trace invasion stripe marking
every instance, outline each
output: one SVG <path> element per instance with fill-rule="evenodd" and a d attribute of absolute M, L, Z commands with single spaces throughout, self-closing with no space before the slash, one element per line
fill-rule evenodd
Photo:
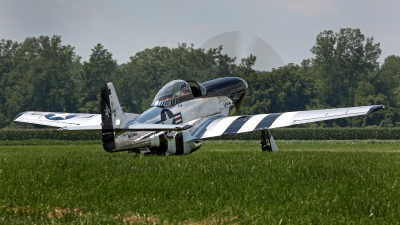
<path fill-rule="evenodd" d="M 184 154 L 184 149 L 183 136 L 182 132 L 180 132 L 176 134 L 175 138 L 175 142 L 176 150 L 175 155 L 180 155 Z"/>
<path fill-rule="evenodd" d="M 191 135 L 199 139 L 203 136 L 210 124 L 216 120 L 223 118 L 225 116 L 219 115 L 212 116 L 208 118 L 207 118 L 197 127 L 195 126 L 194 130 L 193 130 Z M 194 122 L 191 124 L 190 124 L 190 121 L 188 125 L 192 125 L 196 122 Z M 198 120 L 200 120 L 199 118 Z"/>
<path fill-rule="evenodd" d="M 299 112 L 286 112 L 288 113 L 283 113 L 280 117 L 276 119 L 270 127 L 271 128 L 284 127 L 293 125 L 293 117 Z"/>
<path fill-rule="evenodd" d="M 273 113 L 275 114 L 270 114 L 268 115 L 262 120 L 260 122 L 256 127 L 255 130 L 266 129 L 270 127 L 278 117 L 282 115 L 282 113 Z"/>
<path fill-rule="evenodd" d="M 267 116 L 269 115 L 267 114 L 261 114 L 253 116 L 240 128 L 240 129 L 237 133 L 249 132 L 254 130 L 255 128 L 260 122 L 263 119 Z"/>
<path fill-rule="evenodd" d="M 234 122 L 230 124 L 228 128 L 222 133 L 224 134 L 228 134 L 237 133 L 240 129 L 251 117 L 252 116 L 242 116 L 238 118 L 234 121 Z"/>
<path fill-rule="evenodd" d="M 218 136 L 222 135 L 223 133 L 233 121 L 237 119 L 240 116 L 235 116 L 233 117 L 228 117 L 221 120 L 212 128 L 206 132 L 202 138 L 204 138 Z M 208 127 L 207 128 L 208 130 Z"/>
<path fill-rule="evenodd" d="M 206 138 L 207 132 L 210 133 L 219 122 L 225 118 L 224 116 L 223 118 L 221 118 L 211 121 L 207 126 L 206 128 L 205 126 L 205 129 L 201 137 L 202 138 Z"/>

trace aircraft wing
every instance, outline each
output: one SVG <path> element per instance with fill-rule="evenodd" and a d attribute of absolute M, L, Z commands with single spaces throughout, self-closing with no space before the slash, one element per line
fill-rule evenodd
<path fill-rule="evenodd" d="M 299 124 L 342 118 L 364 115 L 377 111 L 385 107 L 382 105 L 373 105 L 371 106 L 366 106 L 343 108 L 338 108 L 317 110 L 301 111 L 280 113 L 264 114 L 226 117 L 220 114 L 205 118 L 204 118 L 193 123 L 193 129 L 190 137 L 185 141 L 208 138 L 228 134 L 250 132 L 250 131 L 286 127 Z"/>
<path fill-rule="evenodd" d="M 38 112 L 30 111 L 21 113 L 16 117 L 15 116 L 14 121 L 48 126 L 57 127 L 59 131 L 99 131 L 102 129 L 101 122 L 101 114 L 90 114 L 68 113 L 44 112 Z M 117 128 L 114 130 L 123 131 L 156 131 L 185 130 L 192 127 L 189 125 L 175 125 L 157 124 L 138 123 L 130 125 L 129 127 Z M 125 113 L 125 116 L 132 119 L 138 116 L 138 114 Z"/>
<path fill-rule="evenodd" d="M 35 124 L 55 127 L 59 127 L 59 128 L 76 126 L 81 127 L 85 127 L 89 126 L 93 128 L 97 128 L 101 131 L 101 114 L 92 114 L 70 113 L 44 112 L 27 111 L 29 112 L 24 112 L 15 117 L 13 121 Z"/>

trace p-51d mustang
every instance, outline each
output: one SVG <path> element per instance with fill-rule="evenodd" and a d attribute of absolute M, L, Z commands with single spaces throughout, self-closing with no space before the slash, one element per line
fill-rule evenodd
<path fill-rule="evenodd" d="M 232 77 L 227 77 L 211 80 L 200 84 L 195 81 L 174 80 L 168 83 L 158 92 L 149 109 L 141 114 L 124 113 L 117 97 L 116 92 L 112 83 L 108 83 L 101 88 L 101 114 L 60 113 L 48 112 L 36 112 L 30 111 L 19 114 L 13 121 L 58 127 L 63 131 L 102 131 L 103 148 L 109 152 L 125 151 L 148 154 L 173 155 L 189 154 L 200 148 L 202 144 L 202 139 L 228 134 L 240 133 L 260 130 L 262 150 L 279 151 L 269 129 L 283 127 L 312 122 L 349 117 L 368 114 L 382 109 L 385 105 L 377 105 L 343 108 L 277 113 L 253 115 L 235 116 L 243 102 L 249 85 L 242 78 Z"/>

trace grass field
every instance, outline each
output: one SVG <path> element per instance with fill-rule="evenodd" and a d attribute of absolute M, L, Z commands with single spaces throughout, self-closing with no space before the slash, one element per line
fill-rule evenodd
<path fill-rule="evenodd" d="M 400 141 L 278 141 L 279 153 L 261 152 L 259 143 L 255 141 L 206 141 L 201 149 L 191 155 L 166 157 L 152 156 L 140 156 L 124 153 L 109 154 L 103 151 L 100 141 L 0 141 L 0 224 L 86 223 L 177 224 L 342 224 L 400 224 Z"/>

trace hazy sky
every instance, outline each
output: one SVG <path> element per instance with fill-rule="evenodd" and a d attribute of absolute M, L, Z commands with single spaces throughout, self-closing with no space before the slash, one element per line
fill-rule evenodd
<path fill-rule="evenodd" d="M 98 43 L 103 44 L 113 55 L 119 64 L 128 62 L 130 57 L 139 51 L 157 46 L 177 47 L 177 43 L 193 43 L 195 47 L 199 47 L 210 38 L 221 33 L 231 31 L 238 31 L 261 38 L 270 44 L 278 53 L 285 63 L 299 63 L 304 59 L 312 57 L 310 50 L 319 32 L 326 30 L 339 31 L 340 28 L 358 28 L 368 37 L 374 37 L 375 41 L 381 43 L 382 54 L 379 61 L 383 61 L 388 55 L 400 55 L 400 0 L 251 0 L 244 1 L 234 0 L 206 0 L 202 1 L 176 0 L 161 0 L 157 1 L 145 0 L 120 1 L 90 0 L 0 0 L 0 39 L 10 39 L 14 41 L 22 42 L 26 37 L 37 37 L 41 35 L 60 35 L 64 44 L 74 46 L 77 54 L 82 56 L 83 60 L 87 60 L 91 53 L 91 49 Z"/>

